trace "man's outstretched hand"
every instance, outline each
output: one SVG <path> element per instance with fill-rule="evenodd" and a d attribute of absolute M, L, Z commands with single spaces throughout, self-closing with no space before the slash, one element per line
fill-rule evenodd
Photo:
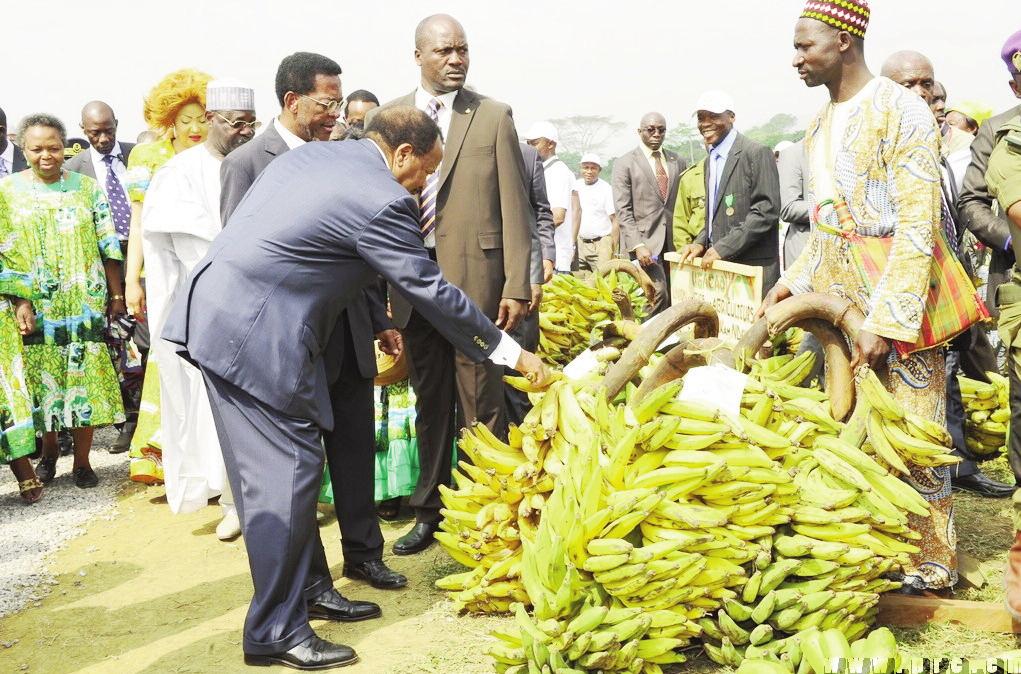
<path fill-rule="evenodd" d="M 549 371 L 546 365 L 534 354 L 526 350 L 522 350 L 519 356 L 515 369 L 527 378 L 535 387 L 543 387 L 549 377 Z"/>
<path fill-rule="evenodd" d="M 763 316 L 768 309 L 777 303 L 792 296 L 790 289 L 783 285 L 777 284 L 768 292 L 754 315 L 755 321 Z"/>

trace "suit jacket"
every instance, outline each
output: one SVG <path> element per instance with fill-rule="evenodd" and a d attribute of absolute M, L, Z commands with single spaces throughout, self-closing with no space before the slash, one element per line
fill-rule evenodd
<path fill-rule="evenodd" d="M 264 132 L 227 155 L 221 165 L 221 198 L 220 203 L 221 221 L 226 227 L 232 215 L 242 202 L 248 190 L 265 168 L 275 159 L 290 149 L 271 123 Z M 354 300 L 348 308 L 349 326 L 360 373 L 366 378 L 373 378 L 377 373 L 374 345 L 374 335 L 393 326 L 386 313 L 386 304 L 378 287 L 374 285 L 365 291 L 364 298 Z M 331 383 L 338 376 L 347 337 L 343 331 L 336 331 L 327 350 L 328 363 Z"/>
<path fill-rule="evenodd" d="M 370 140 L 310 143 L 285 154 L 264 169 L 205 257 L 193 271 L 172 309 L 162 337 L 177 345 L 179 354 L 288 416 L 311 420 L 327 431 L 333 427 L 325 350 L 340 316 L 380 274 L 461 352 L 479 362 L 494 351 L 503 335 L 460 289 L 447 282 L 424 248 L 419 230 L 417 201 L 393 177 L 377 147 Z"/>
<path fill-rule="evenodd" d="M 639 245 L 645 245 L 656 256 L 673 249 L 672 222 L 680 175 L 687 167 L 687 162 L 671 151 L 663 150 L 663 160 L 668 179 L 668 194 L 665 202 L 660 196 L 659 187 L 655 175 L 641 147 L 638 147 L 614 161 L 612 183 L 617 219 L 621 234 L 622 248 L 629 252 Z"/>
<path fill-rule="evenodd" d="M 707 227 L 695 238 L 695 243 L 715 248 L 723 260 L 754 266 L 763 267 L 763 295 L 779 280 L 779 246 L 778 237 L 780 204 L 778 171 L 772 150 L 738 133 L 723 169 L 713 214 L 711 240 L 708 227 L 709 208 L 707 204 Z M 705 172 L 706 195 L 710 194 L 709 186 L 710 172 L 708 165 Z M 728 209 L 724 202 L 727 195 L 733 195 L 733 206 Z"/>
<path fill-rule="evenodd" d="M 555 261 L 554 225 L 552 212 L 548 199 L 546 188 L 543 163 L 536 149 L 524 143 L 519 144 L 524 161 L 525 175 L 525 185 L 529 192 L 529 199 L 534 216 L 533 220 L 530 275 L 530 280 L 533 285 L 540 285 L 544 282 L 543 259 Z"/>
<path fill-rule="evenodd" d="M 995 144 L 995 136 L 1000 127 L 1021 113 L 1021 105 L 1012 109 L 991 118 L 982 124 L 971 146 L 972 160 L 965 173 L 962 189 L 958 201 L 958 206 L 961 222 L 980 241 L 991 248 L 989 277 L 987 285 L 987 305 L 994 316 L 999 315 L 994 295 L 999 285 L 1008 281 L 1015 258 L 1007 243 L 1010 236 L 1009 224 L 1002 214 L 995 213 L 992 209 L 993 200 L 988 191 L 985 175 L 990 155 Z"/>
<path fill-rule="evenodd" d="M 529 301 L 531 296 L 529 273 L 531 244 L 532 215 L 524 182 L 524 165 L 509 106 L 462 88 L 454 99 L 452 117 L 445 142 L 436 207 L 436 257 L 446 278 L 459 287 L 490 317 L 496 319 L 502 297 Z M 395 323 L 404 328 L 410 315 L 410 305 L 397 297 L 391 303 Z M 387 103 L 383 108 L 398 105 L 415 106 L 413 93 Z M 374 117 L 377 107 L 366 115 L 366 129 Z"/>
<path fill-rule="evenodd" d="M 92 180 L 97 180 L 97 176 L 92 158 L 92 153 L 90 149 L 85 149 L 64 164 L 67 170 L 89 176 Z M 127 166 L 130 155 L 135 145 L 134 143 L 119 143 L 121 150 L 120 160 Z"/>
<path fill-rule="evenodd" d="M 28 165 L 22 149 L 11 141 L 12 153 L 12 166 L 7 168 L 9 172 L 13 173 L 27 169 Z"/>

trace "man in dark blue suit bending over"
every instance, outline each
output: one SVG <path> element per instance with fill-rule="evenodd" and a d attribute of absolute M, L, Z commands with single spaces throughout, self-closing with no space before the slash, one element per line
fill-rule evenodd
<path fill-rule="evenodd" d="M 299 669 L 321 669 L 355 662 L 354 650 L 319 639 L 308 624 L 309 606 L 330 605 L 336 594 L 316 528 L 314 512 L 323 469 L 322 433 L 334 424 L 323 352 L 340 313 L 380 274 L 460 351 L 478 362 L 488 359 L 544 381 L 548 374 L 541 362 L 500 330 L 456 287 L 446 282 L 422 243 L 416 195 L 443 158 L 438 126 L 424 113 L 409 107 L 394 107 L 376 114 L 360 142 L 312 143 L 292 150 L 271 163 L 258 178 L 207 255 L 194 269 L 188 290 L 176 301 L 162 336 L 203 371 L 231 486 L 238 506 L 255 592 L 245 621 L 243 647 L 248 664 L 283 664 Z"/>

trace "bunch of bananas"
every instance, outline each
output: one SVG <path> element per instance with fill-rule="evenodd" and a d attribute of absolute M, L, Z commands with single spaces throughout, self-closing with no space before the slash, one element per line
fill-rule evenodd
<path fill-rule="evenodd" d="M 997 373 L 988 372 L 989 384 L 962 376 L 958 377 L 966 416 L 965 429 L 965 441 L 968 448 L 976 457 L 989 458 L 1005 453 L 1010 421 L 1009 392 L 1007 379 Z"/>
<path fill-rule="evenodd" d="M 646 314 L 646 299 L 641 287 L 633 277 L 623 272 L 611 270 L 608 274 L 597 274 L 583 278 L 569 274 L 557 274 L 543 288 L 543 296 L 539 309 L 539 323 L 540 331 L 538 355 L 549 364 L 564 366 L 601 337 L 597 328 L 612 321 L 624 319 L 640 321 Z"/>
<path fill-rule="evenodd" d="M 779 355 L 796 355 L 800 349 L 804 336 L 805 332 L 802 328 L 793 327 L 777 335 L 772 341 L 772 349 L 774 354 Z"/>
<path fill-rule="evenodd" d="M 891 674 L 901 668 L 897 644 L 894 635 L 886 628 L 879 628 L 867 636 L 851 642 L 837 629 L 820 630 L 811 628 L 788 639 L 780 653 L 769 651 L 747 655 L 737 670 L 737 674 L 790 674 L 795 671 L 804 674 L 827 674 L 834 671 L 867 671 L 876 674 Z"/>
<path fill-rule="evenodd" d="M 909 474 L 908 464 L 930 467 L 950 465 L 960 462 L 960 457 L 951 456 L 952 440 L 943 425 L 921 417 L 905 410 L 884 387 L 874 372 L 863 367 L 864 376 L 859 376 L 859 388 L 870 410 L 866 424 L 868 441 L 875 455 L 890 468 L 905 475 Z"/>

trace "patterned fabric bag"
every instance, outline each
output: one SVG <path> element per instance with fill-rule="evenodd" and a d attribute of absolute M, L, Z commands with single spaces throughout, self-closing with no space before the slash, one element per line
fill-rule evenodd
<path fill-rule="evenodd" d="M 989 319 L 989 311 L 960 262 L 950 247 L 942 228 L 935 227 L 929 288 L 919 337 L 915 343 L 893 340 L 893 345 L 902 359 L 917 352 L 945 345 L 974 324 Z M 872 292 L 878 285 L 886 268 L 893 242 L 893 237 L 867 237 L 858 234 L 846 203 L 826 200 L 815 208 L 815 225 L 825 232 L 840 236 L 848 242 L 851 255 L 862 278 Z M 836 211 L 839 227 L 828 226 L 819 214 L 828 205 Z"/>

